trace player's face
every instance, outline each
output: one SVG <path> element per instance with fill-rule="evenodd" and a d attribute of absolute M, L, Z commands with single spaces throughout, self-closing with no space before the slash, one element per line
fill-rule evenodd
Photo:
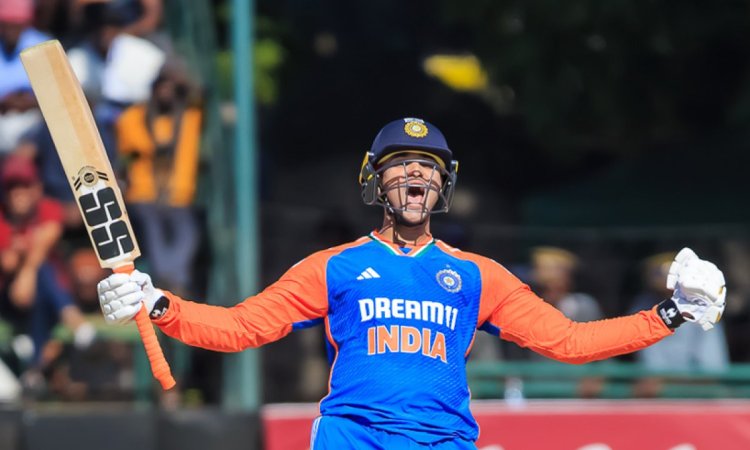
<path fill-rule="evenodd" d="M 429 157 L 414 153 L 407 153 L 394 157 L 386 163 L 386 167 L 382 173 L 382 188 L 386 195 L 388 201 L 395 211 L 406 224 L 417 225 L 424 222 L 439 199 L 439 193 L 442 187 L 442 180 L 437 162 Z"/>

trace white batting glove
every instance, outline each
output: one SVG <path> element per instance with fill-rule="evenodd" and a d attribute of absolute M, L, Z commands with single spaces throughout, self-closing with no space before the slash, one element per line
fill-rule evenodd
<path fill-rule="evenodd" d="M 97 288 L 100 304 L 105 320 L 109 324 L 123 324 L 133 319 L 141 307 L 146 307 L 146 312 L 150 314 L 157 300 L 165 294 L 160 290 L 153 287 L 150 275 L 134 270 L 131 274 L 115 273 L 98 283 Z"/>
<path fill-rule="evenodd" d="M 724 275 L 714 263 L 700 259 L 690 248 L 683 248 L 678 254 L 670 267 L 667 279 L 667 288 L 674 290 L 672 298 L 683 318 L 688 321 L 700 324 L 704 330 L 709 330 L 719 321 L 725 308 L 726 290 Z"/>

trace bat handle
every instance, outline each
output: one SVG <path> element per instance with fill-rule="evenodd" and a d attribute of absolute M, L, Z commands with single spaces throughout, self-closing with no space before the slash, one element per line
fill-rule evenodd
<path fill-rule="evenodd" d="M 145 307 L 142 307 L 135 317 L 136 324 L 140 335 L 154 376 L 159 382 L 164 390 L 168 390 L 175 386 L 176 382 L 171 373 L 170 368 L 165 358 L 152 324 Z M 129 273 L 134 270 L 134 266 L 131 264 L 115 268 L 113 272 L 120 273 Z"/>

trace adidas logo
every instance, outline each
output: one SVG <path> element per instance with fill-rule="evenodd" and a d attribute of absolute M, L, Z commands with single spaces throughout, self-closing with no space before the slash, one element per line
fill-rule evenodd
<path fill-rule="evenodd" d="M 357 280 L 371 279 L 376 278 L 380 278 L 380 276 L 375 270 L 370 267 L 369 267 L 361 273 L 357 278 Z"/>

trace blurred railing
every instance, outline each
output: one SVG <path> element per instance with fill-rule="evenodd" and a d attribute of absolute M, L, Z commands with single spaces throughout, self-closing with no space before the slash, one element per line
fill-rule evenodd
<path fill-rule="evenodd" d="M 750 363 L 735 363 L 721 371 L 692 370 L 686 371 L 661 371 L 649 370 L 639 363 L 609 360 L 580 365 L 573 365 L 550 361 L 470 361 L 467 365 L 467 377 L 473 399 L 492 399 L 505 398 L 511 401 L 522 401 L 526 399 L 549 399 L 590 397 L 605 399 L 628 399 L 646 396 L 655 398 L 676 399 L 750 398 Z M 133 347 L 134 380 L 133 384 L 135 399 L 148 400 L 153 392 L 153 380 L 135 325 L 114 327 L 105 325 L 102 320 L 93 320 L 100 341 L 111 341 L 127 343 Z M 0 349 L 9 349 L 11 338 L 10 328 L 0 320 Z M 72 333 L 59 325 L 53 333 L 53 338 L 69 345 L 72 341 Z"/>
<path fill-rule="evenodd" d="M 218 68 L 219 48 L 214 9 L 217 5 L 207 0 L 167 0 L 165 4 L 165 25 L 174 42 L 177 53 L 186 60 L 192 77 L 202 87 L 204 112 L 203 137 L 201 144 L 201 169 L 198 196 L 199 206 L 205 210 L 207 222 L 207 236 L 211 253 L 210 263 L 204 268 L 208 273 L 208 302 L 219 303 L 235 296 L 236 282 L 234 267 L 234 210 L 232 154 L 231 129 L 222 118 L 222 100 L 220 96 L 220 76 Z"/>
<path fill-rule="evenodd" d="M 527 398 L 575 398 L 583 396 L 610 399 L 620 399 L 637 397 L 644 383 L 658 383 L 658 388 L 650 390 L 652 396 L 660 398 L 750 398 L 750 364 L 734 364 L 724 371 L 691 370 L 687 371 L 650 371 L 637 363 L 614 361 L 605 361 L 579 365 L 572 365 L 555 362 L 482 362 L 469 362 L 467 369 L 468 379 L 473 398 L 507 398 L 518 401 Z M 588 383 L 585 388 L 581 383 Z M 581 391 L 586 388 L 587 393 Z"/>

